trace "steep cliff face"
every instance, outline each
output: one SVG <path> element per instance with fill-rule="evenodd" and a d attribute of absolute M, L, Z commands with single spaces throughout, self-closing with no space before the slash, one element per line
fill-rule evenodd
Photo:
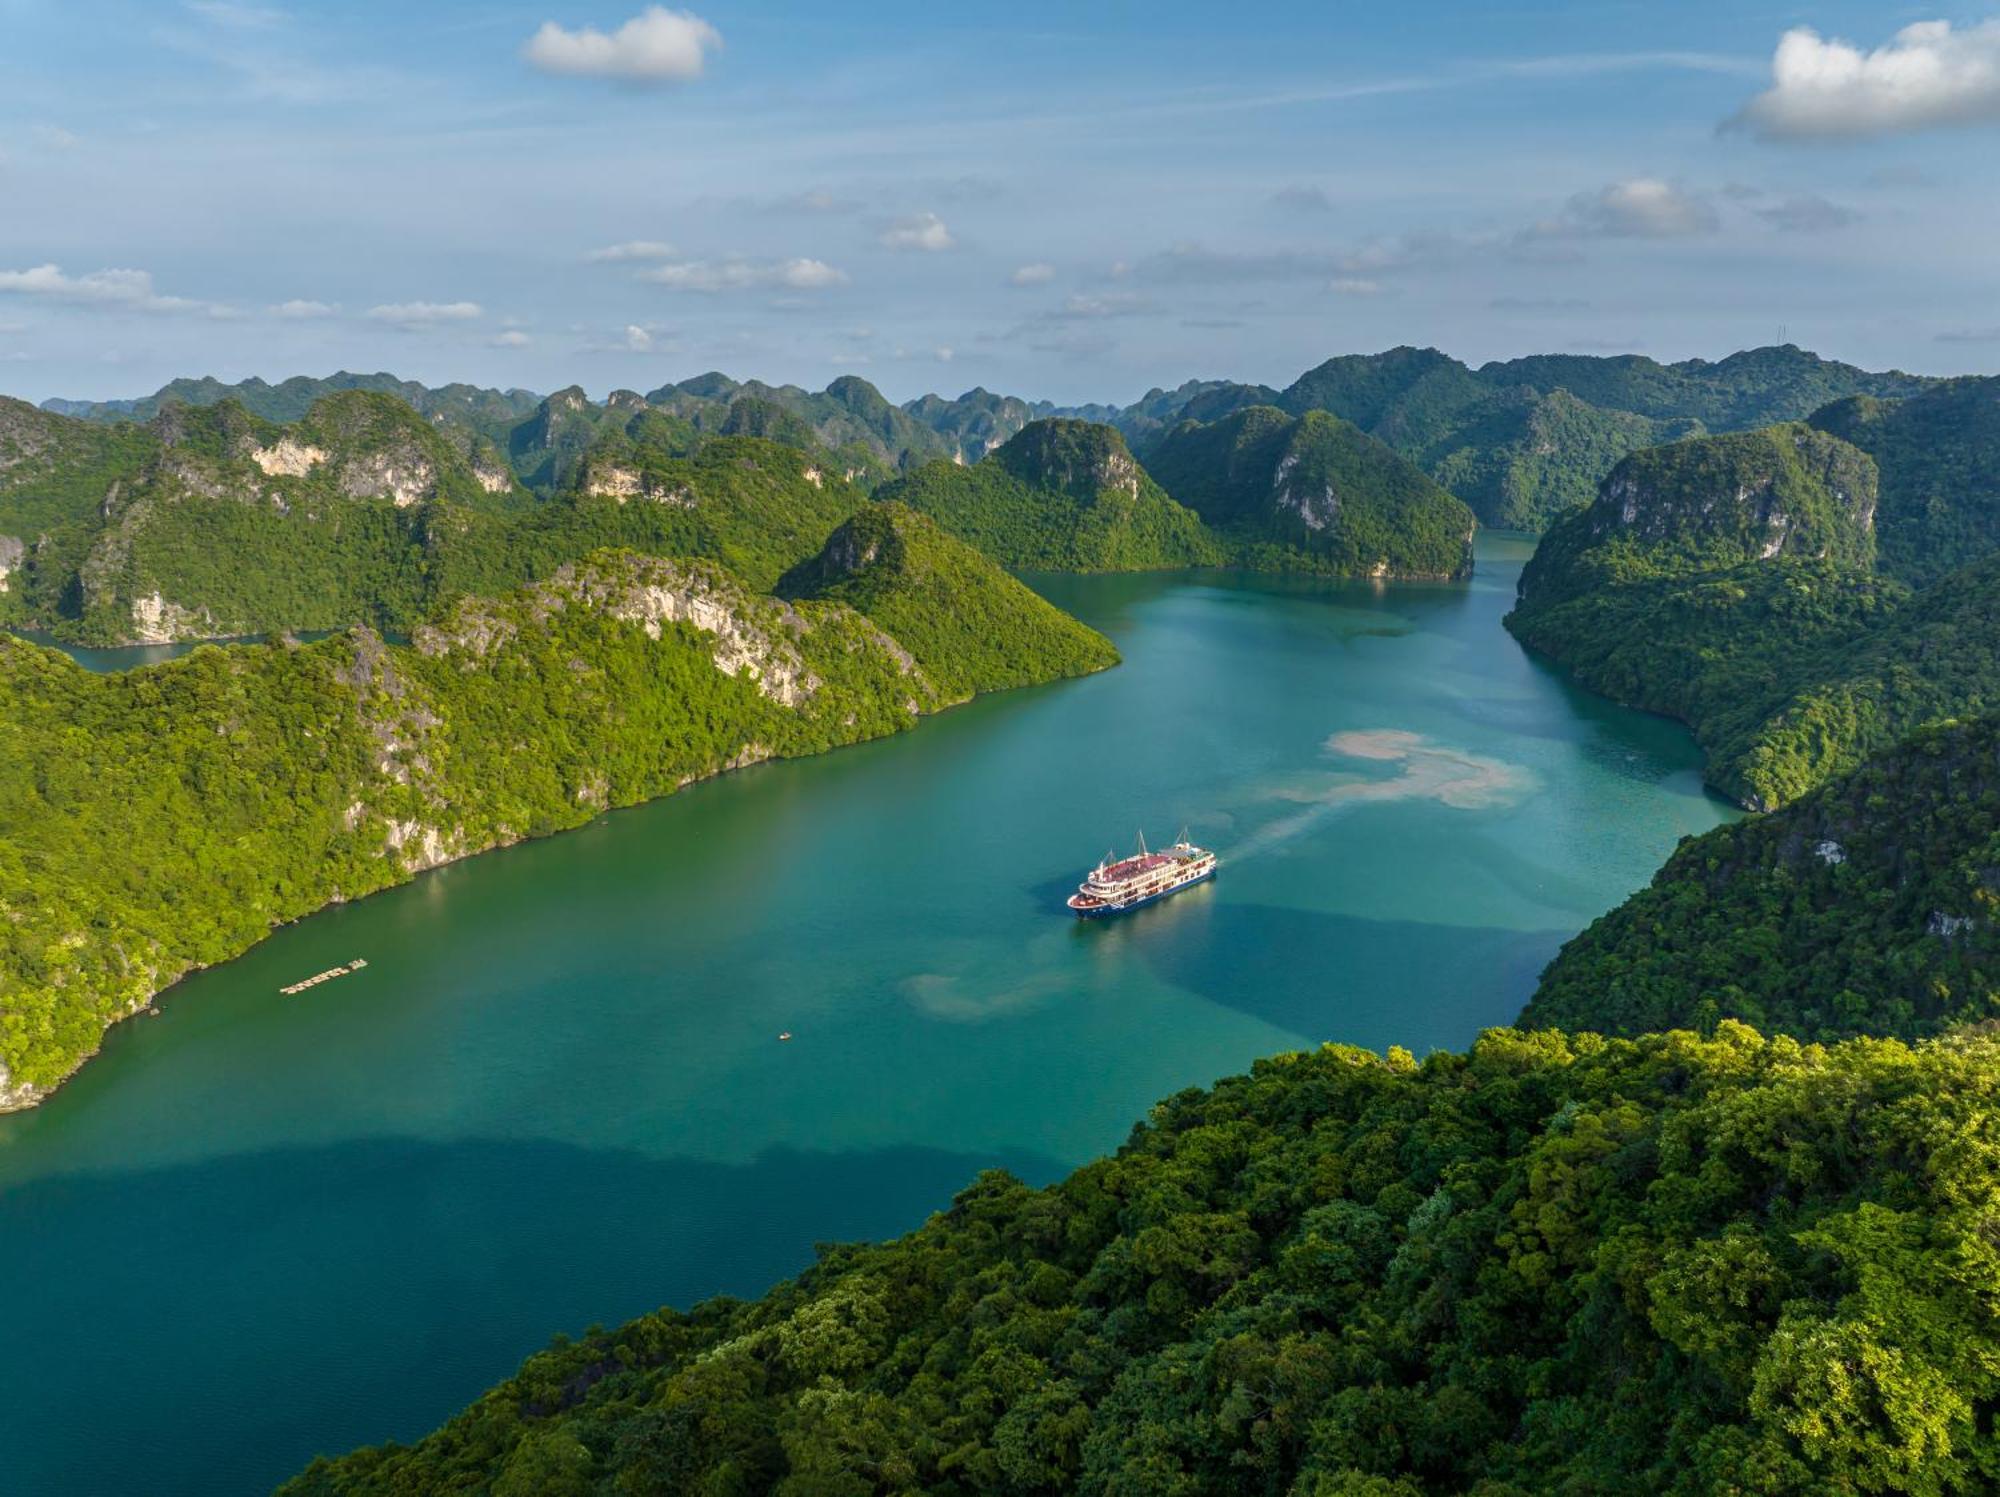
<path fill-rule="evenodd" d="M 952 400 L 929 394 L 909 403 L 903 408 L 915 421 L 937 433 L 950 445 L 950 457 L 965 463 L 977 462 L 1015 436 L 1030 423 L 1048 414 L 1047 406 L 1037 406 L 1019 398 L 1003 396 L 977 387 Z"/>
<path fill-rule="evenodd" d="M 1697 573 L 1781 558 L 1812 560 L 1864 571 L 1873 564 L 1879 477 L 1874 461 L 1850 443 L 1797 423 L 1750 433 L 1697 439 L 1633 453 L 1612 470 L 1590 507 L 1562 521 L 1544 537 L 1520 582 L 1522 617 L 1601 586 Z"/>
<path fill-rule="evenodd" d="M 1506 622 L 1524 642 L 1570 668 L 1583 683 L 1622 701 L 1687 720 L 1708 753 L 1709 782 L 1751 809 L 1766 811 L 1790 803 L 1930 720 L 1989 712 L 2000 699 L 2000 553 L 1989 552 L 1917 591 L 1875 568 L 1876 465 L 1856 448 L 1824 432 L 1787 425 L 1759 433 L 1682 444 L 1636 455 L 1616 470 L 1591 508 L 1552 529 L 1523 573 L 1519 605 Z"/>
<path fill-rule="evenodd" d="M 1030 423 L 995 452 L 994 461 L 1017 478 L 1036 487 L 1065 493 L 1084 503 L 1094 503 L 1103 495 L 1120 494 L 1136 501 L 1141 491 L 1141 470 L 1122 437 L 1113 427 L 1088 422 L 1054 418 Z"/>
<path fill-rule="evenodd" d="M 1135 460 L 1120 434 L 1109 427 L 1072 419 L 1036 420 L 971 467 L 939 461 L 877 491 L 879 496 L 930 515 L 942 527 L 1007 566 L 1088 571 L 1129 570 L 1223 563 L 1229 553 L 1196 514 L 1169 498 Z"/>
<path fill-rule="evenodd" d="M 1185 421 L 1152 447 L 1148 468 L 1172 497 L 1193 509 L 1252 560 L 1268 566 L 1376 577 L 1454 578 L 1470 573 L 1473 512 L 1384 444 L 1321 410 L 1294 418 L 1273 407 L 1257 405 L 1208 424 Z"/>

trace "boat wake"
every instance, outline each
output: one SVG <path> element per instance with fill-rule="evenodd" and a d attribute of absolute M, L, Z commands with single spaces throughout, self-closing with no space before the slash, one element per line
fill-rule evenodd
<path fill-rule="evenodd" d="M 1350 805 L 1428 799 L 1459 809 L 1481 809 L 1513 803 L 1533 789 L 1533 773 L 1522 766 L 1442 745 L 1416 733 L 1393 729 L 1343 731 L 1330 736 L 1323 745 L 1324 752 L 1341 758 L 1398 765 L 1400 772 L 1385 779 L 1340 772 L 1278 787 L 1269 797 L 1300 807 L 1262 827 L 1230 850 L 1234 862 L 1283 846 Z"/>

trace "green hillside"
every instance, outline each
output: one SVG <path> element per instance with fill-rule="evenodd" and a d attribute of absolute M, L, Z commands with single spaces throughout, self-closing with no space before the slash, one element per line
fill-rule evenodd
<path fill-rule="evenodd" d="M 540 499 L 520 486 L 498 449 L 466 451 L 396 397 L 355 391 L 325 398 L 292 425 L 268 423 L 230 402 L 203 408 L 169 405 L 148 424 L 94 424 L 10 405 L 0 419 L 22 461 L 0 468 L 0 549 L 21 551 L 0 597 L 0 620 L 38 623 L 68 637 L 99 643 L 342 628 L 359 623 L 404 634 L 437 602 L 459 592 L 508 590 L 605 545 L 719 560 L 759 589 L 817 549 L 862 497 L 827 457 L 752 436 L 706 436 L 631 397 L 592 407 L 577 390 L 552 395 L 515 437 L 512 456 L 540 482 L 560 475 L 561 487 Z"/>
<path fill-rule="evenodd" d="M 1470 541 L 1475 522 L 1469 509 L 1388 447 L 1334 416 L 1315 410 L 1295 419 L 1270 406 L 1255 406 L 1209 424 L 1185 421 L 1158 441 L 1149 452 L 1148 469 L 1171 497 L 1193 510 L 1250 564 L 1273 570 L 1323 570 L 1345 575 L 1456 577 L 1470 572 Z"/>
<path fill-rule="evenodd" d="M 1215 421 L 1251 405 L 1275 405 L 1295 415 L 1317 410 L 1338 416 L 1392 447 L 1473 508 L 1483 524 L 1541 531 L 1564 513 L 1589 503 L 1599 483 L 1623 457 L 1639 449 L 1715 431 L 1733 431 L 1804 419 L 1826 403 L 1854 395 L 1889 400 L 1918 394 L 1937 382 L 1896 372 L 1873 373 L 1789 346 L 1745 351 L 1718 361 L 1692 360 L 1666 366 L 1643 356 L 1540 355 L 1472 368 L 1436 350 L 1401 347 L 1376 354 L 1337 356 L 1308 371 L 1284 391 L 1223 381 L 1190 381 L 1171 391 L 1157 389 L 1125 409 L 1098 407 L 1072 412 L 1119 426 L 1150 465 L 1155 444 L 1181 420 Z"/>
<path fill-rule="evenodd" d="M 1812 423 L 1863 448 L 1874 457 L 1882 473 L 1879 542 L 1883 569 L 1915 585 L 1931 581 L 2000 547 L 2000 378 L 1968 378 L 1943 382 L 1899 402 L 1861 396 L 1836 403 L 1814 414 Z"/>
<path fill-rule="evenodd" d="M 928 515 L 942 527 L 1006 566 L 1069 571 L 1125 571 L 1222 563 L 1229 553 L 1194 513 L 1171 500 L 1134 460 L 1121 437 L 1111 428 L 1073 420 L 1043 420 L 1030 425 L 983 460 L 968 467 L 937 461 L 881 489 L 877 495 Z"/>
<path fill-rule="evenodd" d="M 879 554 L 822 577 L 822 591 L 856 602 L 762 597 L 715 564 L 601 551 L 516 594 L 458 600 L 401 646 L 363 629 L 310 644 L 204 648 L 168 664 L 99 676 L 57 652 L 0 634 L 0 911 L 0 1105 L 34 1100 L 95 1051 L 103 1030 L 188 970 L 236 955 L 279 924 L 454 858 L 567 827 L 743 762 L 811 752 L 896 731 L 926 712 L 979 691 L 1093 670 L 1116 661 L 1109 644 L 914 517 L 868 513 L 844 535 L 879 534 Z M 911 626 L 907 643 L 883 629 L 889 619 Z"/>
<path fill-rule="evenodd" d="M 2000 724 L 1990 718 L 1930 728 L 1778 812 L 1721 828 L 1685 843 L 1650 884 L 1569 943 L 1545 975 L 1523 1023 L 1628 1034 L 1683 1027 L 1711 1030 L 1719 1019 L 1732 1018 L 1821 1041 L 1871 1033 L 1913 1038 L 2000 1018 L 2000 947 L 1994 922 L 2000 884 Z"/>
<path fill-rule="evenodd" d="M 1686 1033 L 1629 1041 L 1492 1031 L 1467 1053 L 1383 1057 L 1332 1045 L 1160 1103 L 1121 1150 L 1043 1191 L 989 1173 L 917 1232 L 889 1244 L 823 1248 L 817 1265 L 752 1302 L 717 1300 L 556 1344 L 431 1436 L 316 1464 L 282 1490 L 287 1497 L 470 1492 L 558 1497 L 605 1492 L 1375 1494 L 1975 1492 L 2000 1460 L 1990 1413 L 2000 1395 L 2000 1281 L 1990 1225 L 2000 1163 L 1990 1132 L 2000 1109 L 2000 1042 L 1985 1036 L 1924 1045 L 1860 1040 L 1826 1051 L 1727 1024 L 1709 1041 Z"/>
<path fill-rule="evenodd" d="M 778 585 L 779 596 L 845 603 L 876 621 L 914 655 L 938 690 L 948 698 L 1103 669 L 1119 661 L 1110 641 L 1039 597 L 972 547 L 940 530 L 933 521 L 897 503 L 867 504 L 835 530 L 817 556 L 793 569 Z"/>
<path fill-rule="evenodd" d="M 1873 568 L 1876 472 L 1873 461 L 1845 442 L 1796 425 L 1654 449 L 1621 463 L 1592 506 L 1547 534 L 1522 577 L 1520 602 L 1507 625 L 1525 643 L 1563 664 L 1584 684 L 1624 702 L 1687 720 L 1706 751 L 1709 782 L 1749 807 L 1769 810 L 1884 751 L 1925 722 L 2000 708 L 2000 555 L 1972 562 L 1917 591 Z"/>

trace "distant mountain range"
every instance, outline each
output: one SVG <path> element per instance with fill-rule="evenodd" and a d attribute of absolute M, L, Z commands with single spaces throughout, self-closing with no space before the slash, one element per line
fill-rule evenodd
<path fill-rule="evenodd" d="M 932 394 L 896 406 L 865 380 L 847 375 L 817 393 L 709 373 L 646 392 L 618 391 L 599 404 L 574 387 L 549 397 L 456 384 L 434 389 L 383 374 L 227 384 L 211 379 L 179 380 L 142 399 L 106 402 L 48 401 L 43 409 L 94 421 L 147 421 L 171 400 L 199 407 L 233 399 L 268 421 L 296 421 L 323 395 L 358 389 L 395 395 L 435 422 L 504 446 L 530 422 L 526 447 L 554 460 L 521 473 L 530 487 L 555 488 L 565 475 L 560 440 L 551 440 L 542 411 L 553 401 L 564 407 L 560 423 L 583 429 L 649 409 L 693 432 L 749 434 L 828 449 L 869 486 L 937 458 L 973 464 L 1037 419 L 1060 415 L 1118 428 L 1143 464 L 1171 429 L 1188 421 L 1210 422 L 1258 405 L 1295 415 L 1324 410 L 1383 442 L 1469 505 L 1487 525 L 1535 530 L 1590 500 L 1597 484 L 1626 453 L 1664 441 L 1803 418 L 1831 402 L 1852 397 L 1898 400 L 1938 382 L 1894 371 L 1870 372 L 1785 345 L 1669 365 L 1641 356 L 1542 355 L 1472 367 L 1435 350 L 1408 348 L 1328 359 L 1284 389 L 1212 379 L 1151 391 L 1133 404 L 1066 407 L 973 389 L 951 400 Z"/>

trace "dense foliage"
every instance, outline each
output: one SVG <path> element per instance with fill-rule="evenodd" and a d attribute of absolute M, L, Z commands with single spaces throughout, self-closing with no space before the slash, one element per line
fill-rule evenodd
<path fill-rule="evenodd" d="M 1812 422 L 1873 454 L 1881 471 L 1881 505 L 1877 524 L 1882 568 L 1904 580 L 1921 585 L 2000 547 L 2000 378 L 1968 378 L 1944 382 L 1902 401 L 1883 401 L 1860 395 L 1816 412 Z"/>
<path fill-rule="evenodd" d="M 918 1232 L 889 1244 L 825 1249 L 817 1266 L 751 1304 L 720 1300 L 556 1344 L 426 1440 L 318 1463 L 285 1488 L 286 1497 L 368 1497 L 453 1491 L 552 1496 L 651 1492 L 1244 1494 L 1792 1493 L 1989 1490 L 2000 1471 L 2000 1263 L 1991 1232 L 1999 1179 L 2000 1040 L 1856 1041 L 1828 1051 L 1726 1024 L 1708 1041 L 1685 1032 L 1632 1041 L 1493 1031 L 1465 1054 L 1374 1056 L 1339 1046 L 1260 1062 L 1249 1075 L 1163 1102 L 1121 1151 L 1042 1191 L 990 1173 Z"/>
<path fill-rule="evenodd" d="M 1716 431 L 1740 430 L 1801 419 L 1831 401 L 1857 394 L 1889 398 L 1917 394 L 1935 381 L 1894 371 L 1877 373 L 1829 360 L 1789 344 L 1742 351 L 1716 361 L 1695 359 L 1664 365 L 1644 356 L 1539 355 L 1483 365 L 1478 374 L 1487 381 L 1526 384 L 1544 389 L 1563 388 L 1595 406 L 1661 419 L 1695 420 Z"/>
<path fill-rule="evenodd" d="M 1521 579 L 1522 615 L 1525 619 L 1598 588 L 1690 575 L 1775 558 L 1812 558 L 1850 569 L 1868 569 L 1874 558 L 1873 520 L 1878 484 L 1876 465 L 1857 448 L 1810 427 L 1794 423 L 1749 433 L 1684 441 L 1635 453 L 1613 469 L 1590 507 L 1565 519 L 1544 536 Z"/>
<path fill-rule="evenodd" d="M 1896 372 L 1876 374 L 1790 347 L 1753 349 L 1721 359 L 1662 364 L 1635 354 L 1607 357 L 1551 353 L 1471 368 L 1433 348 L 1393 348 L 1379 354 L 1343 354 L 1305 372 L 1287 389 L 1195 379 L 1175 390 L 1153 390 L 1124 410 L 1093 408 L 1090 414 L 1125 431 L 1150 465 L 1156 443 L 1180 420 L 1214 420 L 1256 404 L 1332 412 L 1393 447 L 1473 507 L 1485 524 L 1539 531 L 1565 512 L 1589 503 L 1600 481 L 1628 452 L 1712 430 L 1733 430 L 1803 418 L 1830 400 L 1854 395 L 1893 398 L 1922 391 L 1931 381 Z"/>
<path fill-rule="evenodd" d="M 1151 448 L 1146 465 L 1168 494 L 1200 515 L 1242 558 L 1270 570 L 1322 570 L 1340 574 L 1451 577 L 1469 573 L 1472 511 L 1397 453 L 1347 422 L 1318 410 L 1294 418 L 1271 406 L 1252 406 L 1210 423 L 1184 421 Z"/>
<path fill-rule="evenodd" d="M 1928 720 L 1977 714 L 2000 706 L 2000 557 L 1973 562 L 1917 593 L 1871 568 L 1874 465 L 1849 445 L 1790 426 L 1765 432 L 1681 444 L 1636 455 L 1614 472 L 1596 503 L 1549 532 L 1523 576 L 1520 604 L 1507 623 L 1524 642 L 1563 663 L 1587 686 L 1632 704 L 1689 721 L 1707 753 L 1709 781 L 1750 807 L 1770 810 L 1882 751 Z"/>
<path fill-rule="evenodd" d="M 1666 366 L 1641 356 L 1549 355 L 1488 364 L 1475 370 L 1435 350 L 1401 347 L 1378 354 L 1336 356 L 1306 373 L 1284 391 L 1218 382 L 1190 382 L 1174 391 L 1155 390 L 1125 409 L 1092 408 L 1095 419 L 1111 421 L 1130 436 L 1150 463 L 1153 445 L 1181 419 L 1213 421 L 1250 405 L 1276 405 L 1293 414 L 1322 409 L 1351 422 L 1408 458 L 1464 501 L 1490 526 L 1540 530 L 1567 511 L 1588 503 L 1600 482 L 1625 455 L 1642 448 L 1713 430 L 1735 430 L 1804 418 L 1826 402 L 1853 395 L 1893 398 L 1916 394 L 1933 382 L 1899 373 L 1874 374 L 1788 346 L 1747 351 L 1713 363 L 1699 359 Z"/>
<path fill-rule="evenodd" d="M 404 634 L 435 605 L 459 592 L 511 589 L 605 545 L 719 560 L 759 589 L 815 550 L 862 496 L 824 457 L 754 437 L 700 436 L 656 410 L 589 406 L 575 390 L 545 400 L 513 455 L 534 474 L 561 473 L 565 487 L 539 501 L 517 486 L 499 453 L 464 452 L 396 398 L 356 392 L 324 399 L 300 422 L 275 427 L 230 402 L 197 410 L 171 404 L 147 426 L 86 424 L 19 408 L 69 444 L 33 465 L 64 487 L 27 490 L 40 511 L 18 584 L 8 579 L 13 616 L 89 642 L 343 628 L 357 623 Z M 10 510 L 0 493 L 0 535 Z"/>
<path fill-rule="evenodd" d="M 715 565 L 605 552 L 559 569 L 547 582 L 498 600 L 461 599 L 404 647 L 362 630 L 303 646 L 206 647 L 166 665 L 95 676 L 54 651 L 0 635 L 0 1102 L 48 1089 L 95 1049 L 102 1030 L 190 968 L 236 955 L 278 923 L 402 879 L 444 859 L 564 828 L 750 759 L 804 753 L 895 731 L 923 712 L 973 692 L 1097 668 L 1116 659 L 1109 646 L 943 535 L 921 536 L 924 569 L 878 577 L 855 601 L 886 618 L 921 618 L 924 627 L 904 643 L 844 602 L 760 597 Z"/>
<path fill-rule="evenodd" d="M 780 596 L 843 602 L 872 618 L 923 662 L 926 674 L 947 698 L 1102 669 L 1117 662 L 1117 652 L 1107 639 L 1045 601 L 972 548 L 947 536 L 931 520 L 897 503 L 867 505 L 834 531 L 819 555 L 789 572 L 777 587 Z"/>
<path fill-rule="evenodd" d="M 137 470 L 153 447 L 145 433 L 128 426 L 96 426 L 43 412 L 22 402 L 0 396 L 0 533 L 30 546 L 44 532 L 103 502 L 121 478 Z"/>
<path fill-rule="evenodd" d="M 944 528 L 1007 566 L 1070 571 L 1139 570 L 1222 563 L 1229 553 L 1196 514 L 1171 500 L 1134 460 L 1121 437 L 1109 427 L 1073 420 L 1046 420 L 1033 423 L 981 461 L 968 467 L 936 461 L 881 489 L 878 495 L 928 515 Z"/>
<path fill-rule="evenodd" d="M 1685 843 L 1649 885 L 1569 943 L 1547 973 L 1522 1022 L 1630 1034 L 1681 1027 L 1709 1030 L 1726 1017 L 1822 1041 L 1865 1033 L 1915 1037 L 2000 1017 L 2000 952 L 1993 919 L 2000 910 L 2000 722 L 1992 719 L 1932 728 L 1778 812 L 1721 828 Z"/>

